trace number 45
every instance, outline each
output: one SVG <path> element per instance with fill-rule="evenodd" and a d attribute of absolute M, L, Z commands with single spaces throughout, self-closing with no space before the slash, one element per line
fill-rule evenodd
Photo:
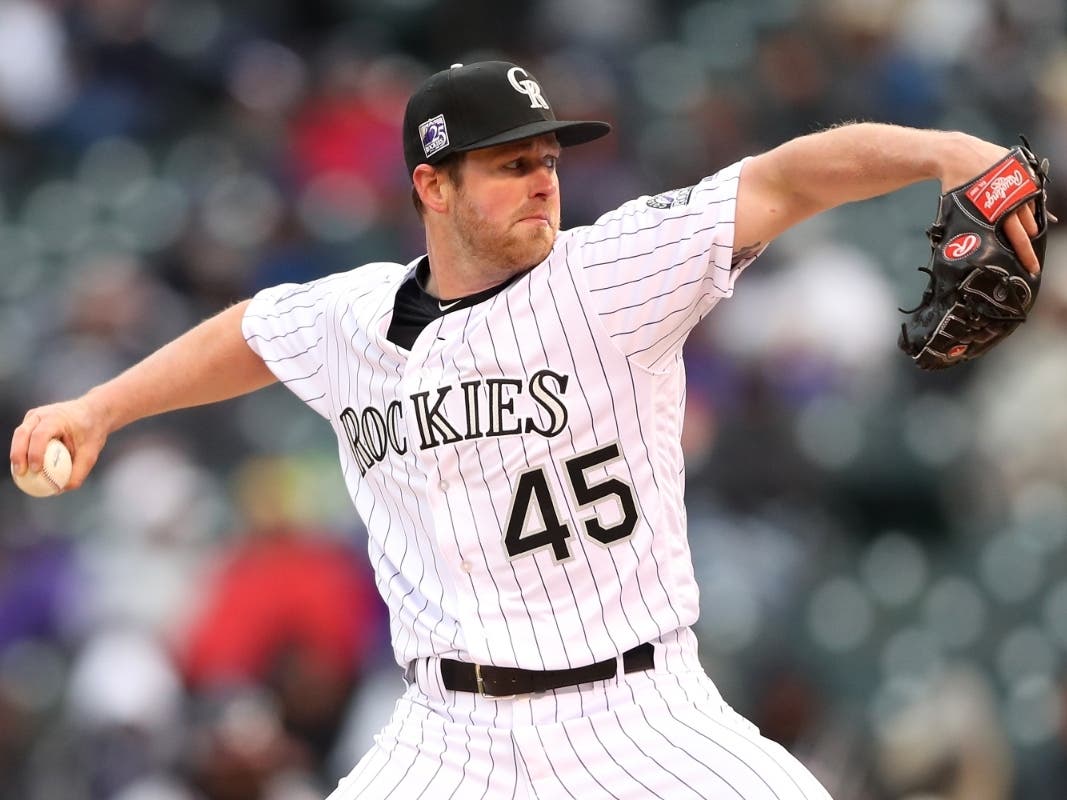
<path fill-rule="evenodd" d="M 556 564 L 572 556 L 567 540 L 573 535 L 569 525 L 561 519 L 543 465 L 520 474 L 511 502 L 504 539 L 505 548 L 510 558 L 515 558 L 545 547 L 550 547 Z M 612 477 L 593 483 L 588 480 L 586 472 L 621 458 L 618 442 L 572 457 L 562 462 L 577 510 L 581 511 L 602 500 L 615 497 L 622 512 L 622 520 L 610 526 L 603 525 L 595 512 L 582 521 L 586 536 L 604 545 L 610 545 L 630 536 L 635 529 L 639 516 L 632 487 L 620 479 Z M 541 529 L 526 531 L 531 507 L 535 508 L 540 518 Z"/>

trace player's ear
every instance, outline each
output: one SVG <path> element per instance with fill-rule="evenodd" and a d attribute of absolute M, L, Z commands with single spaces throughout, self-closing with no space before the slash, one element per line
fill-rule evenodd
<path fill-rule="evenodd" d="M 439 213 L 444 213 L 447 209 L 452 187 L 445 171 L 426 164 L 420 164 L 415 168 L 412 178 L 415 190 L 421 200 L 424 207 Z"/>

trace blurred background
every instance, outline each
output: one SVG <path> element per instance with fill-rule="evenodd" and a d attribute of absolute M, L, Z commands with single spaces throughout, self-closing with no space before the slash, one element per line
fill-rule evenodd
<path fill-rule="evenodd" d="M 843 120 L 865 119 L 963 130 L 1011 145 L 1020 131 L 1053 163 L 1052 210 L 1067 213 L 1067 6 L 1060 0 L 1 0 L 0 5 L 0 428 L 7 437 L 29 407 L 80 394 L 222 307 L 273 283 L 307 280 L 374 260 L 410 260 L 424 247 L 401 157 L 398 128 L 407 94 L 423 77 L 454 62 L 504 56 L 536 73 L 559 116 L 612 120 L 616 135 L 566 153 L 561 165 L 565 226 L 584 224 L 629 198 L 688 185 L 740 157 Z M 1062 232 L 1052 233 L 1042 293 L 1032 320 L 984 360 L 941 374 L 920 374 L 894 346 L 900 306 L 918 301 L 937 189 L 930 183 L 821 216 L 780 239 L 689 339 L 687 447 L 691 541 L 702 588 L 701 655 L 730 703 L 799 755 L 840 800 L 1060 800 L 1067 795 L 1067 334 L 1067 249 Z M 237 401 L 145 421 L 114 435 L 86 488 L 58 499 L 32 500 L 0 481 L 0 800 L 321 800 L 358 759 L 403 687 L 365 559 L 365 534 L 345 495 L 330 427 L 278 386 Z"/>

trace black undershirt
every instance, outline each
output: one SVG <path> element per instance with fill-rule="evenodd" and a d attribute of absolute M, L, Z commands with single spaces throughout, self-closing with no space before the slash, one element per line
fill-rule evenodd
<path fill-rule="evenodd" d="M 451 301 L 442 301 L 426 292 L 424 287 L 429 275 L 428 259 L 424 257 L 417 265 L 414 275 L 403 283 L 396 294 L 392 319 L 386 338 L 401 348 L 411 350 L 417 337 L 428 324 L 448 313 L 475 305 L 490 298 L 508 286 L 514 278 L 481 292 Z"/>

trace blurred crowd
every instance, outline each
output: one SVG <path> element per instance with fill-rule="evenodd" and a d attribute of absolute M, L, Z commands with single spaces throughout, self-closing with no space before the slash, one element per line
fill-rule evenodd
<path fill-rule="evenodd" d="M 1067 10 L 1059 0 L 6 0 L 0 3 L 0 429 L 7 437 L 29 407 L 72 396 L 113 375 L 203 318 L 269 284 L 299 282 L 375 260 L 409 261 L 424 246 L 398 144 L 402 108 L 413 85 L 447 64 L 497 57 L 522 63 L 542 81 L 558 115 L 612 121 L 614 136 L 566 153 L 560 165 L 565 227 L 583 224 L 627 199 L 691 184 L 736 159 L 839 121 L 863 119 L 966 131 L 1010 145 L 1022 131 L 1052 163 L 1051 210 L 1067 213 Z M 1067 319 L 1067 237 L 1054 229 L 1035 317 L 986 359 L 943 373 L 919 374 L 894 347 L 900 306 L 919 298 L 937 187 L 927 184 L 821 216 L 778 240 L 689 339 L 686 434 L 690 535 L 702 588 L 701 653 L 729 701 L 816 770 L 837 800 L 1057 800 L 1067 795 Z M 114 435 L 87 486 L 75 494 L 36 502 L 0 485 L 0 800 L 310 800 L 324 797 L 364 750 L 402 687 L 365 555 L 365 533 L 346 497 L 330 429 L 278 386 L 233 402 L 148 420 Z"/>

